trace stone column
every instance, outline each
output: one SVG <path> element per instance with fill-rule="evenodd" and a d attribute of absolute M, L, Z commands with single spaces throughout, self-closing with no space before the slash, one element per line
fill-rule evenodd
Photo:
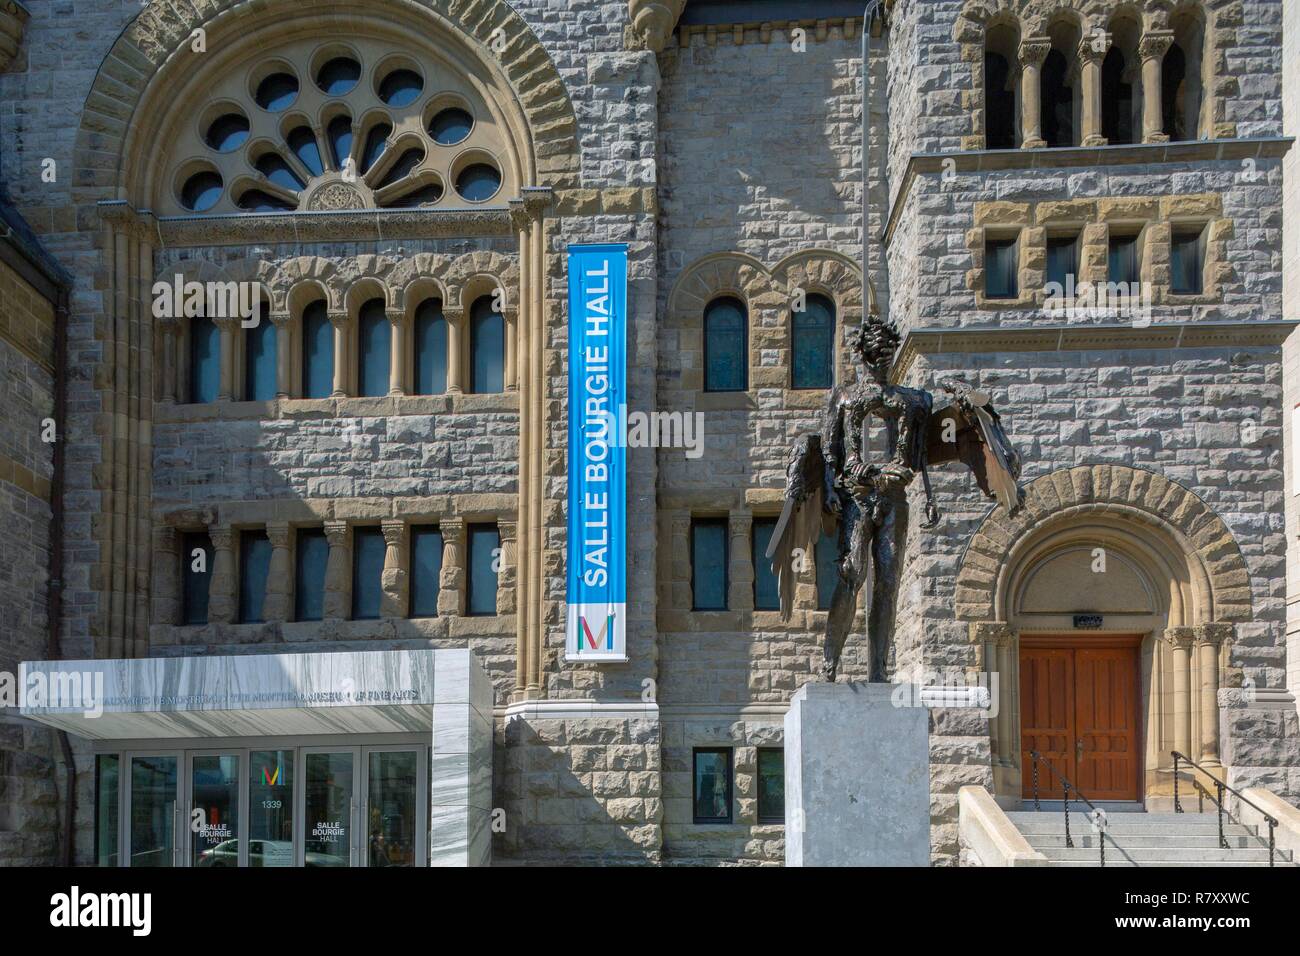
<path fill-rule="evenodd" d="M 270 319 L 275 329 L 277 360 L 277 385 L 276 398 L 281 400 L 290 398 L 292 394 L 292 354 L 291 344 L 292 336 L 291 315 L 285 314 L 272 314 Z"/>
<path fill-rule="evenodd" d="M 334 368 L 332 397 L 345 397 L 347 393 L 347 345 L 348 317 L 346 313 L 329 313 L 329 320 L 333 328 L 334 350 Z"/>
<path fill-rule="evenodd" d="M 729 571 L 728 610 L 737 611 L 754 610 L 754 582 L 755 578 L 750 543 L 752 516 L 748 511 L 733 511 L 729 516 Z"/>
<path fill-rule="evenodd" d="M 235 396 L 235 361 L 236 331 L 239 327 L 237 318 L 214 318 L 214 325 L 218 328 L 220 340 L 219 385 L 217 401 L 233 401 Z"/>
<path fill-rule="evenodd" d="M 517 382 L 517 338 L 518 310 L 516 306 L 511 305 L 504 308 L 502 312 L 505 325 L 504 389 L 506 391 L 516 391 L 518 387 Z"/>
<path fill-rule="evenodd" d="M 336 521 L 324 522 L 324 529 L 329 548 L 324 587 L 323 618 L 327 620 L 343 620 L 350 617 L 351 584 L 349 555 L 350 551 L 349 529 L 347 521 Z"/>
<path fill-rule="evenodd" d="M 165 525 L 158 525 L 153 528 L 152 555 L 151 624 L 175 625 L 181 623 L 182 600 L 180 590 L 180 571 L 179 536 L 175 528 Z"/>
<path fill-rule="evenodd" d="M 438 610 L 439 615 L 458 616 L 464 615 L 466 574 L 464 563 L 466 526 L 463 518 L 455 517 L 442 519 L 439 524 L 443 539 L 444 551 L 441 571 Z"/>
<path fill-rule="evenodd" d="M 209 622 L 214 623 L 233 623 L 237 616 L 237 583 L 235 575 L 233 549 L 234 533 L 229 526 L 213 526 L 208 530 L 213 549 L 212 570 L 209 586 Z"/>
<path fill-rule="evenodd" d="M 1143 143 L 1162 143 L 1168 141 L 1168 137 L 1163 131 L 1162 97 L 1162 59 L 1174 40 L 1172 31 L 1151 31 L 1142 36 L 1139 45 L 1139 56 L 1142 66 L 1143 110 Z"/>
<path fill-rule="evenodd" d="M 1041 67 L 1051 48 L 1050 37 L 1027 37 L 1019 45 L 1019 56 L 1022 69 L 1021 85 L 1022 123 L 1023 136 L 1022 147 L 1029 149 L 1042 148 L 1047 145 L 1041 134 Z"/>
<path fill-rule="evenodd" d="M 164 404 L 173 404 L 181 399 L 178 391 L 177 368 L 182 341 L 179 323 L 176 318 L 172 317 L 161 320 L 162 342 L 162 354 L 158 358 L 161 365 L 160 372 L 160 398 Z"/>
<path fill-rule="evenodd" d="M 1171 650 L 1169 667 L 1172 686 L 1172 696 L 1169 709 L 1173 720 L 1172 747 L 1187 756 L 1195 758 L 1192 751 L 1191 651 L 1194 638 L 1194 629 L 1189 627 L 1176 627 L 1165 630 L 1165 638 Z"/>
<path fill-rule="evenodd" d="M 290 552 L 291 528 L 287 522 L 270 522 L 265 527 L 271 551 L 263 608 L 263 618 L 268 622 L 288 622 L 292 616 L 292 583 L 293 579 Z"/>
<path fill-rule="evenodd" d="M 670 520 L 670 547 L 666 556 L 670 564 L 670 573 L 664 578 L 669 589 L 668 600 L 663 604 L 664 609 L 681 610 L 690 610 L 692 606 L 690 529 L 691 517 L 688 511 L 683 510 L 672 513 Z"/>
<path fill-rule="evenodd" d="M 1102 131 L 1103 108 L 1102 103 L 1102 65 L 1105 55 L 1105 50 L 1098 50 L 1092 37 L 1084 37 L 1078 45 L 1078 60 L 1080 67 L 1082 84 L 1081 146 L 1088 147 L 1105 145 L 1107 140 Z"/>
<path fill-rule="evenodd" d="M 391 326 L 390 345 L 390 383 L 388 395 L 393 396 L 401 396 L 405 394 L 405 342 L 406 318 L 404 310 L 389 309 L 386 314 Z"/>
<path fill-rule="evenodd" d="M 465 313 L 463 308 L 444 306 L 443 313 L 447 325 L 448 339 L 447 366 L 447 393 L 452 394 L 462 394 L 464 388 L 463 384 L 467 376 L 464 375 L 464 333 Z"/>
<path fill-rule="evenodd" d="M 516 613 L 518 603 L 515 590 L 517 586 L 516 561 L 517 549 L 516 545 L 517 525 L 515 520 L 499 519 L 497 525 L 500 538 L 501 556 L 498 584 L 497 601 L 499 615 Z"/>
<path fill-rule="evenodd" d="M 406 560 L 407 527 L 404 519 L 385 519 L 380 523 L 386 546 L 385 560 L 382 575 L 382 590 L 380 612 L 382 618 L 406 618 L 409 605 Z"/>
<path fill-rule="evenodd" d="M 1217 693 L 1219 688 L 1219 680 L 1221 648 L 1231 635 L 1232 625 L 1225 623 L 1207 623 L 1195 627 L 1195 641 L 1198 682 L 1198 715 L 1197 742 L 1199 753 L 1195 758 L 1202 764 L 1208 767 L 1220 766 L 1220 758 Z"/>

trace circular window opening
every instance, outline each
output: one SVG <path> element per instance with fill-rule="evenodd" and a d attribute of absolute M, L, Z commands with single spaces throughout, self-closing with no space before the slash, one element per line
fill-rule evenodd
<path fill-rule="evenodd" d="M 501 186 L 501 176 L 497 169 L 485 163 L 474 163 L 462 170 L 456 178 L 456 191 L 462 198 L 472 202 L 482 202 L 492 197 Z"/>
<path fill-rule="evenodd" d="M 413 70 L 403 68 L 394 70 L 385 76 L 379 87 L 379 97 L 386 104 L 393 107 L 401 107 L 409 105 L 417 99 L 423 88 L 423 78 Z"/>
<path fill-rule="evenodd" d="M 317 86 L 327 95 L 338 96 L 346 94 L 356 86 L 361 74 L 361 64 L 351 57 L 340 56 L 332 58 L 322 65 L 317 74 L 316 79 Z"/>
<path fill-rule="evenodd" d="M 436 204 L 441 199 L 444 190 L 441 183 L 434 182 L 407 193 L 390 203 L 391 207 L 409 208 Z"/>
<path fill-rule="evenodd" d="M 274 112 L 285 109 L 295 101 L 299 88 L 297 78 L 291 74 L 283 72 L 275 72 L 264 78 L 258 85 L 255 95 L 256 102 L 267 111 Z"/>
<path fill-rule="evenodd" d="M 291 210 L 295 208 L 292 204 L 258 189 L 248 189 L 240 197 L 236 204 L 243 210 L 255 212 L 275 212 Z"/>
<path fill-rule="evenodd" d="M 210 209 L 220 200 L 224 184 L 220 175 L 214 171 L 206 170 L 194 174 L 187 179 L 181 191 L 181 202 L 190 211 L 201 212 Z"/>
<path fill-rule="evenodd" d="M 242 115 L 234 113 L 220 115 L 209 126 L 204 139 L 210 147 L 220 152 L 230 152 L 241 146 L 249 137 L 250 124 L 248 119 Z"/>
<path fill-rule="evenodd" d="M 432 120 L 429 127 L 429 133 L 438 145 L 451 146 L 462 142 L 469 136 L 473 126 L 473 117 L 465 110 L 453 107 L 440 111 Z"/>

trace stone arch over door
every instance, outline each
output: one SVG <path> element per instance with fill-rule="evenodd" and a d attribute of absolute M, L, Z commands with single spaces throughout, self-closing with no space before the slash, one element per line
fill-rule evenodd
<path fill-rule="evenodd" d="M 999 674 L 1000 710 L 990 727 L 995 792 L 1008 804 L 1018 801 L 1021 790 L 1020 637 L 1070 634 L 1081 647 L 1094 636 L 1140 635 L 1139 724 L 1143 795 L 1149 807 L 1164 807 L 1173 784 L 1171 751 L 1175 749 L 1212 768 L 1220 765 L 1217 690 L 1227 682 L 1226 662 L 1235 622 L 1251 620 L 1250 577 L 1238 545 L 1226 525 L 1201 499 L 1177 483 L 1153 472 L 1117 465 L 1089 465 L 1053 472 L 1027 484 L 1024 507 L 1013 516 L 999 506 L 991 511 L 971 539 L 957 575 L 956 617 L 969 622 L 972 641 L 983 651 L 986 671 Z M 1090 615 L 1095 629 L 1076 628 L 1075 615 Z"/>

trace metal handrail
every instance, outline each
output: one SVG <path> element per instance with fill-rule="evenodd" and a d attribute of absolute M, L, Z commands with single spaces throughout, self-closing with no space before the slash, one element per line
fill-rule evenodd
<path fill-rule="evenodd" d="M 1032 759 L 1032 780 L 1034 807 L 1036 811 L 1041 810 L 1038 788 L 1039 779 L 1038 764 L 1041 759 L 1048 771 L 1061 782 L 1063 788 L 1066 847 L 1074 848 L 1069 823 L 1069 814 L 1070 792 L 1072 791 L 1094 811 L 1093 822 L 1097 829 L 1099 837 L 1100 866 L 1105 867 L 1105 813 L 1094 805 L 1082 792 L 1065 777 L 1054 769 L 1037 750 L 1030 749 L 1029 753 Z"/>
<path fill-rule="evenodd" d="M 1228 791 L 1261 814 L 1269 826 L 1269 866 L 1274 867 L 1275 849 L 1275 831 L 1278 821 L 1239 791 L 1224 782 L 1197 763 L 1175 749 L 1171 754 L 1174 761 L 1174 807 L 1176 813 L 1183 813 L 1178 791 L 1179 771 L 1179 762 L 1184 761 L 1210 778 L 1215 783 L 1216 795 L 1212 795 L 1194 774 L 1191 779 L 1193 785 L 1198 791 L 1199 808 L 1203 811 L 1203 797 L 1209 797 L 1215 804 L 1218 811 L 1218 824 L 1220 847 L 1224 849 L 1231 849 L 1223 833 L 1223 819 L 1226 812 L 1223 799 L 1224 791 Z"/>

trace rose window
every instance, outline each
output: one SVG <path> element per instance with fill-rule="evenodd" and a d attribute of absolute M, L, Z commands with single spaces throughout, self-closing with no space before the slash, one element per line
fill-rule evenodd
<path fill-rule="evenodd" d="M 501 203 L 516 193 L 502 147 L 505 137 L 499 120 L 475 86 L 449 64 L 393 50 L 392 44 L 358 40 L 345 43 L 298 42 L 245 61 L 240 69 L 226 70 L 210 84 L 206 101 L 173 128 L 169 181 L 163 182 L 158 207 L 163 214 L 271 213 L 376 208 L 468 208 Z"/>

